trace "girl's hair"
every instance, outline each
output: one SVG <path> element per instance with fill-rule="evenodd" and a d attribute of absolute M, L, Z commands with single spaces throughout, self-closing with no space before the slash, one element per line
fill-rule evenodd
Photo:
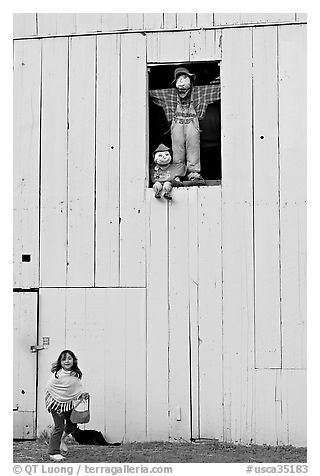
<path fill-rule="evenodd" d="M 68 353 L 73 359 L 73 364 L 71 369 L 72 373 L 74 373 L 80 380 L 82 377 L 82 371 L 79 369 L 78 364 L 78 360 L 76 356 L 71 350 L 65 349 L 60 354 L 57 360 L 57 361 L 52 364 L 51 372 L 54 373 L 55 377 L 57 377 L 57 372 L 61 369 L 62 369 L 61 361 Z"/>

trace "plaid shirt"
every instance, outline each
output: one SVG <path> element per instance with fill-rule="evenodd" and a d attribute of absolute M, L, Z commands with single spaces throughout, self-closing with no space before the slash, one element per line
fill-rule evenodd
<path fill-rule="evenodd" d="M 220 99 L 220 80 L 215 80 L 212 84 L 208 85 L 196 86 L 193 87 L 191 93 L 191 100 L 193 103 L 199 120 L 203 118 L 208 104 L 212 103 Z M 178 94 L 176 88 L 168 88 L 164 89 L 150 90 L 150 96 L 153 102 L 163 108 L 168 121 L 171 122 L 176 111 L 178 100 Z"/>

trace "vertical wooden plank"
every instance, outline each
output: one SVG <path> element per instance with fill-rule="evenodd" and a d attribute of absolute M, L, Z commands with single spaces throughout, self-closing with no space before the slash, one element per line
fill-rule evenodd
<path fill-rule="evenodd" d="M 13 38 L 31 36 L 37 35 L 37 13 L 13 13 Z"/>
<path fill-rule="evenodd" d="M 36 396 L 37 362 L 36 353 L 31 353 L 30 347 L 37 344 L 37 292 L 15 292 L 13 298 L 13 354 L 14 358 L 13 363 L 13 437 L 20 439 L 32 439 L 36 438 Z"/>
<path fill-rule="evenodd" d="M 173 201 L 169 206 L 169 413 L 169 423 L 170 439 L 190 438 L 190 354 L 189 331 L 189 290 L 188 265 L 188 189 L 182 189 L 173 194 Z"/>
<path fill-rule="evenodd" d="M 214 25 L 216 26 L 223 25 L 240 24 L 241 20 L 241 14 L 239 13 L 214 13 Z"/>
<path fill-rule="evenodd" d="M 280 243 L 281 265 L 283 364 L 283 368 L 305 368 L 306 364 L 306 216 L 306 108 L 307 101 L 306 92 L 306 25 L 297 25 L 279 27 L 279 112 L 280 172 Z"/>
<path fill-rule="evenodd" d="M 191 411 L 191 438 L 196 439 L 200 437 L 199 412 L 199 321 L 199 288 L 200 284 L 199 279 L 199 234 L 198 211 L 198 187 L 191 187 L 188 191 L 188 269 L 189 320 L 190 361 Z"/>
<path fill-rule="evenodd" d="M 177 29 L 186 29 L 195 28 L 196 26 L 196 13 L 177 13 Z"/>
<path fill-rule="evenodd" d="M 281 367 L 280 290 L 279 233 L 279 189 L 278 139 L 277 58 L 277 27 L 253 29 L 253 59 L 254 151 L 254 226 L 255 260 L 255 332 L 256 368 Z"/>
<path fill-rule="evenodd" d="M 76 32 L 79 33 L 87 33 L 100 31 L 102 30 L 101 19 L 101 14 L 99 13 L 76 13 Z"/>
<path fill-rule="evenodd" d="M 295 14 L 296 16 L 296 21 L 307 22 L 307 13 L 297 13 Z"/>
<path fill-rule="evenodd" d="M 214 37 L 212 42 L 212 31 L 209 30 L 205 32 L 206 36 L 207 49 L 211 47 L 209 46 L 213 43 L 213 47 L 214 49 L 212 55 L 213 59 L 217 59 L 221 60 L 222 56 L 222 30 L 220 29 L 213 30 Z"/>
<path fill-rule="evenodd" d="M 173 29 L 177 28 L 177 14 L 175 13 L 164 13 L 164 28 L 167 29 Z"/>
<path fill-rule="evenodd" d="M 254 411 L 255 415 L 254 420 L 255 425 L 254 438 L 254 442 L 257 444 L 265 444 L 276 445 L 280 444 L 280 435 L 282 434 L 281 421 L 282 406 L 281 395 L 281 376 L 279 370 L 271 369 L 255 370 L 255 394 Z"/>
<path fill-rule="evenodd" d="M 37 403 L 37 427 L 38 437 L 43 430 L 48 430 L 48 425 L 53 425 L 53 421 L 51 416 L 46 409 L 44 403 L 45 388 L 48 380 L 51 376 L 51 366 L 53 362 L 57 360 L 59 353 L 66 348 L 66 288 L 40 288 L 39 293 L 39 341 L 41 342 L 43 336 L 50 338 L 50 346 L 45 350 L 38 353 L 38 380 Z M 80 366 L 81 364 L 81 355 L 80 357 Z"/>
<path fill-rule="evenodd" d="M 117 30 L 124 30 L 128 29 L 128 14 L 126 13 L 102 13 L 101 16 L 101 28 L 102 32 L 105 32 Z"/>
<path fill-rule="evenodd" d="M 13 213 L 14 249 L 13 286 L 24 288 L 39 286 L 39 166 L 41 79 L 41 45 L 39 40 L 22 40 L 16 42 L 14 47 L 13 102 L 13 164 Z M 30 254 L 30 261 L 22 263 L 22 254 Z"/>
<path fill-rule="evenodd" d="M 38 35 L 41 36 L 45 36 L 56 35 L 57 33 L 57 13 L 38 13 Z"/>
<path fill-rule="evenodd" d="M 108 289 L 107 294 L 107 318 L 105 324 L 105 335 L 106 343 L 105 347 L 106 379 L 105 388 L 107 431 L 111 440 L 139 441 L 146 439 L 146 320 L 145 307 L 146 301 L 145 290 L 129 289 Z"/>
<path fill-rule="evenodd" d="M 283 436 L 283 444 L 288 444 L 296 446 L 307 446 L 307 374 L 306 370 L 284 370 L 283 373 L 282 409 L 282 417 L 286 440 Z"/>
<path fill-rule="evenodd" d="M 121 131 L 120 170 L 120 215 L 121 219 L 120 230 L 120 285 L 125 286 L 145 286 L 145 195 L 147 159 L 146 154 L 146 107 L 147 103 L 146 42 L 145 36 L 138 34 L 130 34 L 122 37 L 121 54 L 121 89 L 120 122 Z M 133 155 L 137 160 L 132 160 Z"/>
<path fill-rule="evenodd" d="M 57 20 L 56 18 L 57 26 L 57 33 L 60 34 L 72 34 L 76 33 L 76 14 L 74 13 L 57 13 Z"/>
<path fill-rule="evenodd" d="M 128 13 L 128 29 L 131 30 L 141 30 L 144 28 L 143 23 L 143 13 Z"/>
<path fill-rule="evenodd" d="M 127 290 L 117 289 L 106 289 L 107 301 L 104 336 L 105 342 L 105 383 L 104 387 L 105 403 L 106 427 L 107 433 L 111 441 L 124 441 L 126 434 L 126 406 L 125 408 L 126 396 L 125 370 L 126 362 L 125 335 L 126 330 L 125 325 L 125 303 L 124 294 Z"/>
<path fill-rule="evenodd" d="M 295 13 L 241 13 L 240 16 L 242 24 L 251 23 L 268 23 L 287 22 L 295 20 Z"/>
<path fill-rule="evenodd" d="M 178 62 L 189 61 L 190 57 L 190 32 L 186 31 L 182 31 L 180 32 L 164 32 L 159 33 L 158 56 L 158 62 Z"/>
<path fill-rule="evenodd" d="M 144 29 L 147 30 L 159 29 L 163 28 L 164 22 L 164 14 L 162 13 L 144 13 L 143 15 L 143 19 Z"/>
<path fill-rule="evenodd" d="M 68 286 L 93 286 L 94 261 L 94 193 L 95 155 L 95 83 L 96 37 L 76 37 L 70 39 L 69 78 L 69 118 L 68 161 L 68 259 L 67 280 Z"/>
<path fill-rule="evenodd" d="M 108 35 L 97 38 L 97 108 L 96 127 L 96 232 L 95 255 L 95 286 L 117 286 L 119 282 L 119 152 L 119 130 L 120 64 L 119 60 L 120 50 L 120 39 L 118 35 Z"/>
<path fill-rule="evenodd" d="M 223 375 L 222 332 L 222 283 L 221 238 L 221 187 L 200 187 L 199 192 L 198 214 L 199 272 L 199 291 L 198 295 L 199 317 L 199 404 L 200 438 L 214 438 L 223 439 Z"/>
<path fill-rule="evenodd" d="M 68 120 L 67 116 L 68 74 L 68 38 L 57 38 L 57 39 L 43 39 L 42 103 L 41 160 L 41 206 L 40 261 L 41 265 L 40 274 L 41 286 L 66 286 L 67 253 L 67 134 Z"/>
<path fill-rule="evenodd" d="M 37 344 L 37 292 L 15 292 L 13 298 L 13 353 L 14 357 L 13 388 L 13 408 L 19 412 L 27 411 L 36 413 L 36 353 L 31 353 L 30 347 Z"/>
<path fill-rule="evenodd" d="M 156 200 L 152 189 L 147 189 L 147 216 L 146 223 L 147 237 L 146 241 L 147 263 L 147 378 L 147 440 L 152 441 L 165 441 L 169 438 L 168 415 L 168 291 L 168 205 L 162 200 Z"/>
<path fill-rule="evenodd" d="M 209 59 L 207 58 L 206 57 L 206 45 L 205 36 L 204 32 L 200 30 L 195 30 L 197 31 L 191 31 L 190 34 L 190 61 L 200 61 L 204 59 Z"/>
<path fill-rule="evenodd" d="M 221 30 L 209 30 L 207 31 L 198 30 L 190 32 L 190 61 L 204 61 L 221 60 L 221 49 L 220 40 Z"/>
<path fill-rule="evenodd" d="M 126 329 L 125 338 L 126 360 L 126 385 L 125 389 L 126 401 L 126 441 L 146 441 L 146 338 L 146 293 L 145 289 L 127 289 L 123 291 L 123 298 L 125 302 L 125 323 Z"/>
<path fill-rule="evenodd" d="M 159 62 L 159 33 L 147 33 L 146 35 L 147 47 L 147 63 L 155 63 Z"/>
<path fill-rule="evenodd" d="M 103 432 L 105 436 L 109 436 L 106 426 L 105 399 L 105 365 L 106 361 L 105 356 L 105 323 L 107 314 L 108 304 L 107 297 L 105 289 L 84 289 L 80 290 L 69 290 L 69 294 L 74 295 L 72 303 L 72 313 L 69 311 L 67 316 L 66 337 L 67 347 L 78 348 L 81 341 L 81 348 L 78 350 L 81 370 L 83 371 L 83 381 L 84 389 L 90 393 L 91 397 L 91 415 L 89 427 Z M 81 320 L 81 315 L 83 315 L 83 327 Z M 68 322 L 72 315 L 72 321 Z M 82 309 L 79 309 L 79 302 Z"/>
<path fill-rule="evenodd" d="M 199 28 L 209 28 L 213 26 L 213 13 L 197 13 L 196 16 L 197 21 L 196 26 Z"/>
<path fill-rule="evenodd" d="M 252 386 L 253 352 L 253 255 L 252 178 L 252 89 L 251 85 L 252 63 L 252 54 L 251 29 L 228 29 L 223 35 L 223 59 L 221 66 L 222 100 L 221 99 L 223 153 L 222 220 L 223 274 L 223 336 L 224 370 L 224 439 L 235 441 L 250 441 L 251 429 Z"/>

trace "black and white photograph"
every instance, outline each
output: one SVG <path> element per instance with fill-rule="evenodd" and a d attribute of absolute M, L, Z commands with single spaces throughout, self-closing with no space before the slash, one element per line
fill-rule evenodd
<path fill-rule="evenodd" d="M 39 12 L 13 13 L 13 294 L 12 321 L 13 343 L 13 473 L 43 474 L 47 471 L 75 474 L 118 472 L 185 474 L 182 463 L 192 463 L 200 474 L 224 474 L 235 465 L 239 474 L 272 472 L 307 473 L 307 13 L 44 13 Z"/>

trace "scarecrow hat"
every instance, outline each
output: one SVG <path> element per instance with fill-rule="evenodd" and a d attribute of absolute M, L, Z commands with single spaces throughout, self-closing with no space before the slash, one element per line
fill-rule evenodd
<path fill-rule="evenodd" d="M 190 73 L 188 69 L 184 67 L 179 67 L 175 69 L 174 74 L 174 79 L 172 82 L 172 84 L 175 84 L 177 77 L 183 74 L 188 75 L 194 82 L 196 78 L 196 75 L 192 73 Z"/>

